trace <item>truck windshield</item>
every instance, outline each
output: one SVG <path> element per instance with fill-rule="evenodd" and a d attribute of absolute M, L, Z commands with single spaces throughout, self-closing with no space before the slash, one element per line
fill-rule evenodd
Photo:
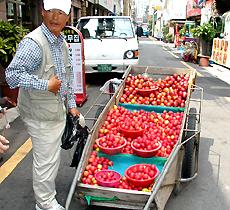
<path fill-rule="evenodd" d="M 82 33 L 84 38 L 87 39 L 94 39 L 101 38 L 99 39 L 107 38 L 111 39 L 112 38 L 132 38 L 134 37 L 134 33 L 132 27 L 131 22 L 129 18 L 87 18 L 85 19 L 81 19 L 77 27 L 81 32 Z"/>

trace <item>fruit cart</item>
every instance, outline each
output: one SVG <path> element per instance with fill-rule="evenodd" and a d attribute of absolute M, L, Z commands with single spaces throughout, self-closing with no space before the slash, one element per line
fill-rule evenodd
<path fill-rule="evenodd" d="M 127 209 L 142 209 L 146 210 L 151 209 L 164 209 L 166 203 L 173 191 L 178 193 L 183 183 L 191 181 L 198 175 L 198 159 L 199 151 L 201 110 L 203 94 L 203 89 L 195 85 L 196 73 L 194 69 L 170 68 L 163 68 L 148 66 L 130 66 L 127 71 L 123 76 L 123 80 L 119 87 L 106 105 L 93 127 L 89 136 L 80 162 L 75 174 L 66 202 L 66 209 L 68 210 L 73 196 L 80 200 L 83 206 L 91 205 Z M 106 119 L 106 117 L 109 112 L 115 105 L 119 106 L 121 98 L 125 88 L 126 81 L 130 74 L 135 75 L 141 75 L 155 79 L 167 77 L 167 76 L 177 74 L 185 74 L 189 75 L 187 94 L 186 100 L 183 108 L 175 107 L 170 107 L 173 109 L 177 109 L 183 112 L 183 117 L 179 135 L 177 142 L 174 146 L 169 156 L 166 158 L 161 170 L 150 191 L 142 191 L 105 187 L 94 185 L 84 184 L 81 180 L 91 154 L 100 129 Z M 160 106 L 163 109 L 169 109 L 165 106 Z M 148 106 L 157 108 L 158 110 L 159 106 Z M 129 103 L 128 105 L 132 107 L 134 105 Z"/>

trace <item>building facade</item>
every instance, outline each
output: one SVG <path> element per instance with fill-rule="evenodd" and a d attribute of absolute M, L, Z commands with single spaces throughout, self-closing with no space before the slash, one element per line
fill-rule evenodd
<path fill-rule="evenodd" d="M 9 21 L 18 25 L 22 25 L 31 30 L 35 28 L 42 23 L 42 19 L 41 14 L 42 0 L 36 0 L 38 1 L 30 0 L 0 0 L 0 20 Z M 69 25 L 76 25 L 78 19 L 83 16 L 102 15 L 119 15 L 124 14 L 122 10 L 125 6 L 126 1 L 116 0 L 72 0 L 72 6 L 70 16 Z M 123 5 L 124 2 L 124 7 Z"/>

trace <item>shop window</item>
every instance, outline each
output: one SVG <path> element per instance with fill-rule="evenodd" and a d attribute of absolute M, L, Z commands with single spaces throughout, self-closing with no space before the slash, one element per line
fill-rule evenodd
<path fill-rule="evenodd" d="M 11 21 L 15 23 L 16 24 L 21 24 L 22 22 L 22 5 L 26 5 L 25 4 L 22 0 L 7 0 L 7 17 L 8 21 Z"/>

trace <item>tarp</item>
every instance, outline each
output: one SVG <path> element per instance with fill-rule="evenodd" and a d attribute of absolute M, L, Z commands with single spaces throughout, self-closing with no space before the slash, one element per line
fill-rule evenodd
<path fill-rule="evenodd" d="M 124 154 L 108 155 L 101 152 L 98 152 L 98 156 L 107 158 L 113 162 L 113 166 L 110 166 L 109 169 L 114 170 L 118 172 L 123 176 L 126 169 L 130 166 L 136 164 L 146 163 L 147 164 L 154 164 L 159 170 L 161 172 L 167 159 L 167 158 L 162 157 L 158 157 L 144 158 L 140 157 L 130 154 Z"/>

